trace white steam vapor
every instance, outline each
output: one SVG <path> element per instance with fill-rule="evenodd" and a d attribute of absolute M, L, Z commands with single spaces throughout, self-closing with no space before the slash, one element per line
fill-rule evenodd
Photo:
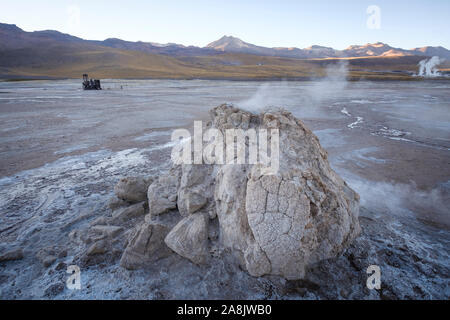
<path fill-rule="evenodd" d="M 295 115 L 304 118 L 320 116 L 324 116 L 320 110 L 320 105 L 324 100 L 337 97 L 342 97 L 347 85 L 348 66 L 348 62 L 341 62 L 337 64 L 329 65 L 326 69 L 326 76 L 311 83 L 305 82 L 300 86 L 295 82 L 279 82 L 275 83 L 271 82 L 260 85 L 255 93 L 248 99 L 238 102 L 237 105 L 243 109 L 252 112 L 258 112 L 270 107 L 284 107 L 294 112 Z"/>
<path fill-rule="evenodd" d="M 247 111 L 252 112 L 259 112 L 269 107 L 280 107 L 284 106 L 287 102 L 284 97 L 288 95 L 286 91 L 289 90 L 289 86 L 284 82 L 275 84 L 271 83 L 265 83 L 259 86 L 257 90 L 250 98 L 243 101 L 237 103 L 239 107 Z"/>
<path fill-rule="evenodd" d="M 333 97 L 341 97 L 343 92 L 347 85 L 348 67 L 348 62 L 343 60 L 341 62 L 327 66 L 326 71 L 326 76 L 322 79 L 314 83 L 314 85 L 307 87 L 307 94 L 312 101 L 317 104 L 328 98 Z"/>
<path fill-rule="evenodd" d="M 351 174 L 346 176 L 346 181 L 361 197 L 361 205 L 374 212 L 382 212 L 394 215 L 406 216 L 411 217 L 411 213 L 415 213 L 416 217 L 450 226 L 449 204 L 450 196 L 447 185 L 450 181 L 446 184 L 443 184 L 427 191 L 419 190 L 414 183 L 407 184 L 399 183 L 379 182 L 364 180 Z"/>
<path fill-rule="evenodd" d="M 441 75 L 436 67 L 443 62 L 445 61 L 437 56 L 435 56 L 429 59 L 425 59 L 419 62 L 419 71 L 418 76 L 427 77 L 434 77 L 441 76 Z"/>

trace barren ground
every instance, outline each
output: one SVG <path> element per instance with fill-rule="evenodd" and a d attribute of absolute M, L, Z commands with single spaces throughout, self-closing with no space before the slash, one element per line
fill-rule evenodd
<path fill-rule="evenodd" d="M 22 248 L 25 256 L 21 260 L 0 262 L 0 298 L 5 299 L 44 298 L 120 299 L 215 298 L 357 298 L 368 299 L 389 298 L 448 299 L 450 266 L 450 104 L 450 82 L 444 81 L 371 83 L 367 82 L 346 83 L 338 81 L 268 83 L 213 81 L 111 81 L 103 81 L 104 90 L 100 92 L 82 92 L 79 81 L 45 81 L 0 83 L 0 254 L 13 248 Z M 278 278 L 255 278 L 219 259 L 212 268 L 198 267 L 179 257 L 170 257 L 147 269 L 130 272 L 122 269 L 115 263 L 82 268 L 82 290 L 72 291 L 65 288 L 66 266 L 71 264 L 78 249 L 68 241 L 68 233 L 109 212 L 107 201 L 111 197 L 114 184 L 125 175 L 157 175 L 169 166 L 171 131 L 177 127 L 192 128 L 192 121 L 206 119 L 208 109 L 226 102 L 252 110 L 265 105 L 284 106 L 307 124 L 317 135 L 328 152 L 331 165 L 361 196 L 361 224 L 364 232 L 340 258 L 313 266 L 305 280 L 288 282 Z M 382 290 L 370 291 L 365 286 L 367 266 L 378 264 L 382 271 Z M 64 253 L 50 266 L 44 267 L 36 257 L 39 250 L 57 244 Z"/>

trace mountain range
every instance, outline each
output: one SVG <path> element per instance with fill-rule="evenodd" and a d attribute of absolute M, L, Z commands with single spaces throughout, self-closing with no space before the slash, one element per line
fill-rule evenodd
<path fill-rule="evenodd" d="M 394 48 L 386 44 L 380 42 L 371 44 L 361 45 L 353 45 L 344 50 L 338 50 L 328 47 L 314 45 L 305 49 L 301 49 L 293 47 L 289 48 L 281 47 L 270 48 L 258 46 L 245 42 L 237 38 L 230 36 L 225 36 L 220 39 L 207 45 L 206 48 L 214 49 L 218 51 L 227 52 L 235 52 L 262 55 L 298 58 L 305 59 L 330 58 L 372 57 L 379 56 L 387 57 L 390 56 L 411 56 L 415 55 L 424 56 L 436 55 L 446 59 L 450 59 L 450 51 L 442 47 L 428 47 L 416 48 L 408 50 L 398 48 Z"/>
<path fill-rule="evenodd" d="M 134 42 L 113 38 L 101 41 L 87 40 L 52 30 L 27 32 L 12 24 L 0 24 L 0 75 L 38 76 L 47 75 L 51 77 L 59 76 L 71 77 L 83 70 L 98 72 L 105 76 L 120 77 L 171 77 L 177 74 L 181 77 L 216 77 L 223 72 L 241 76 L 255 72 L 270 78 L 272 72 L 274 77 L 291 77 L 289 66 L 298 66 L 317 65 L 322 63 L 303 60 L 327 60 L 340 59 L 355 60 L 350 63 L 358 66 L 358 61 L 367 66 L 369 58 L 380 58 L 369 63 L 398 65 L 400 70 L 412 69 L 423 56 L 437 56 L 450 61 L 450 51 L 442 47 L 427 47 L 408 49 L 395 48 L 381 42 L 363 45 L 353 45 L 344 50 L 338 50 L 328 47 L 314 45 L 305 49 L 281 47 L 270 48 L 251 44 L 232 36 L 225 36 L 203 47 L 187 46 L 172 43 L 164 44 L 149 42 Z M 271 70 L 267 67 L 256 70 L 253 66 L 277 66 L 278 71 Z M 252 66 L 252 71 L 244 69 L 248 65 Z"/>

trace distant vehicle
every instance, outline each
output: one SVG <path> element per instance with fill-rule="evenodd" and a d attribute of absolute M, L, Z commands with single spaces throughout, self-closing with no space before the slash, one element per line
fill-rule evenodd
<path fill-rule="evenodd" d="M 83 83 L 82 83 L 84 91 L 85 90 L 102 90 L 100 82 L 100 80 L 94 79 L 89 79 L 88 74 L 83 74 Z"/>

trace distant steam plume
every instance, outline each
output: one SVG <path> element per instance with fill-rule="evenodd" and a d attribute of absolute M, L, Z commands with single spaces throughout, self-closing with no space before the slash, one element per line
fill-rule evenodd
<path fill-rule="evenodd" d="M 436 77 L 441 75 L 436 67 L 444 61 L 444 60 L 439 58 L 438 56 L 435 56 L 429 59 L 425 59 L 419 62 L 419 71 L 418 76 L 427 77 Z"/>

